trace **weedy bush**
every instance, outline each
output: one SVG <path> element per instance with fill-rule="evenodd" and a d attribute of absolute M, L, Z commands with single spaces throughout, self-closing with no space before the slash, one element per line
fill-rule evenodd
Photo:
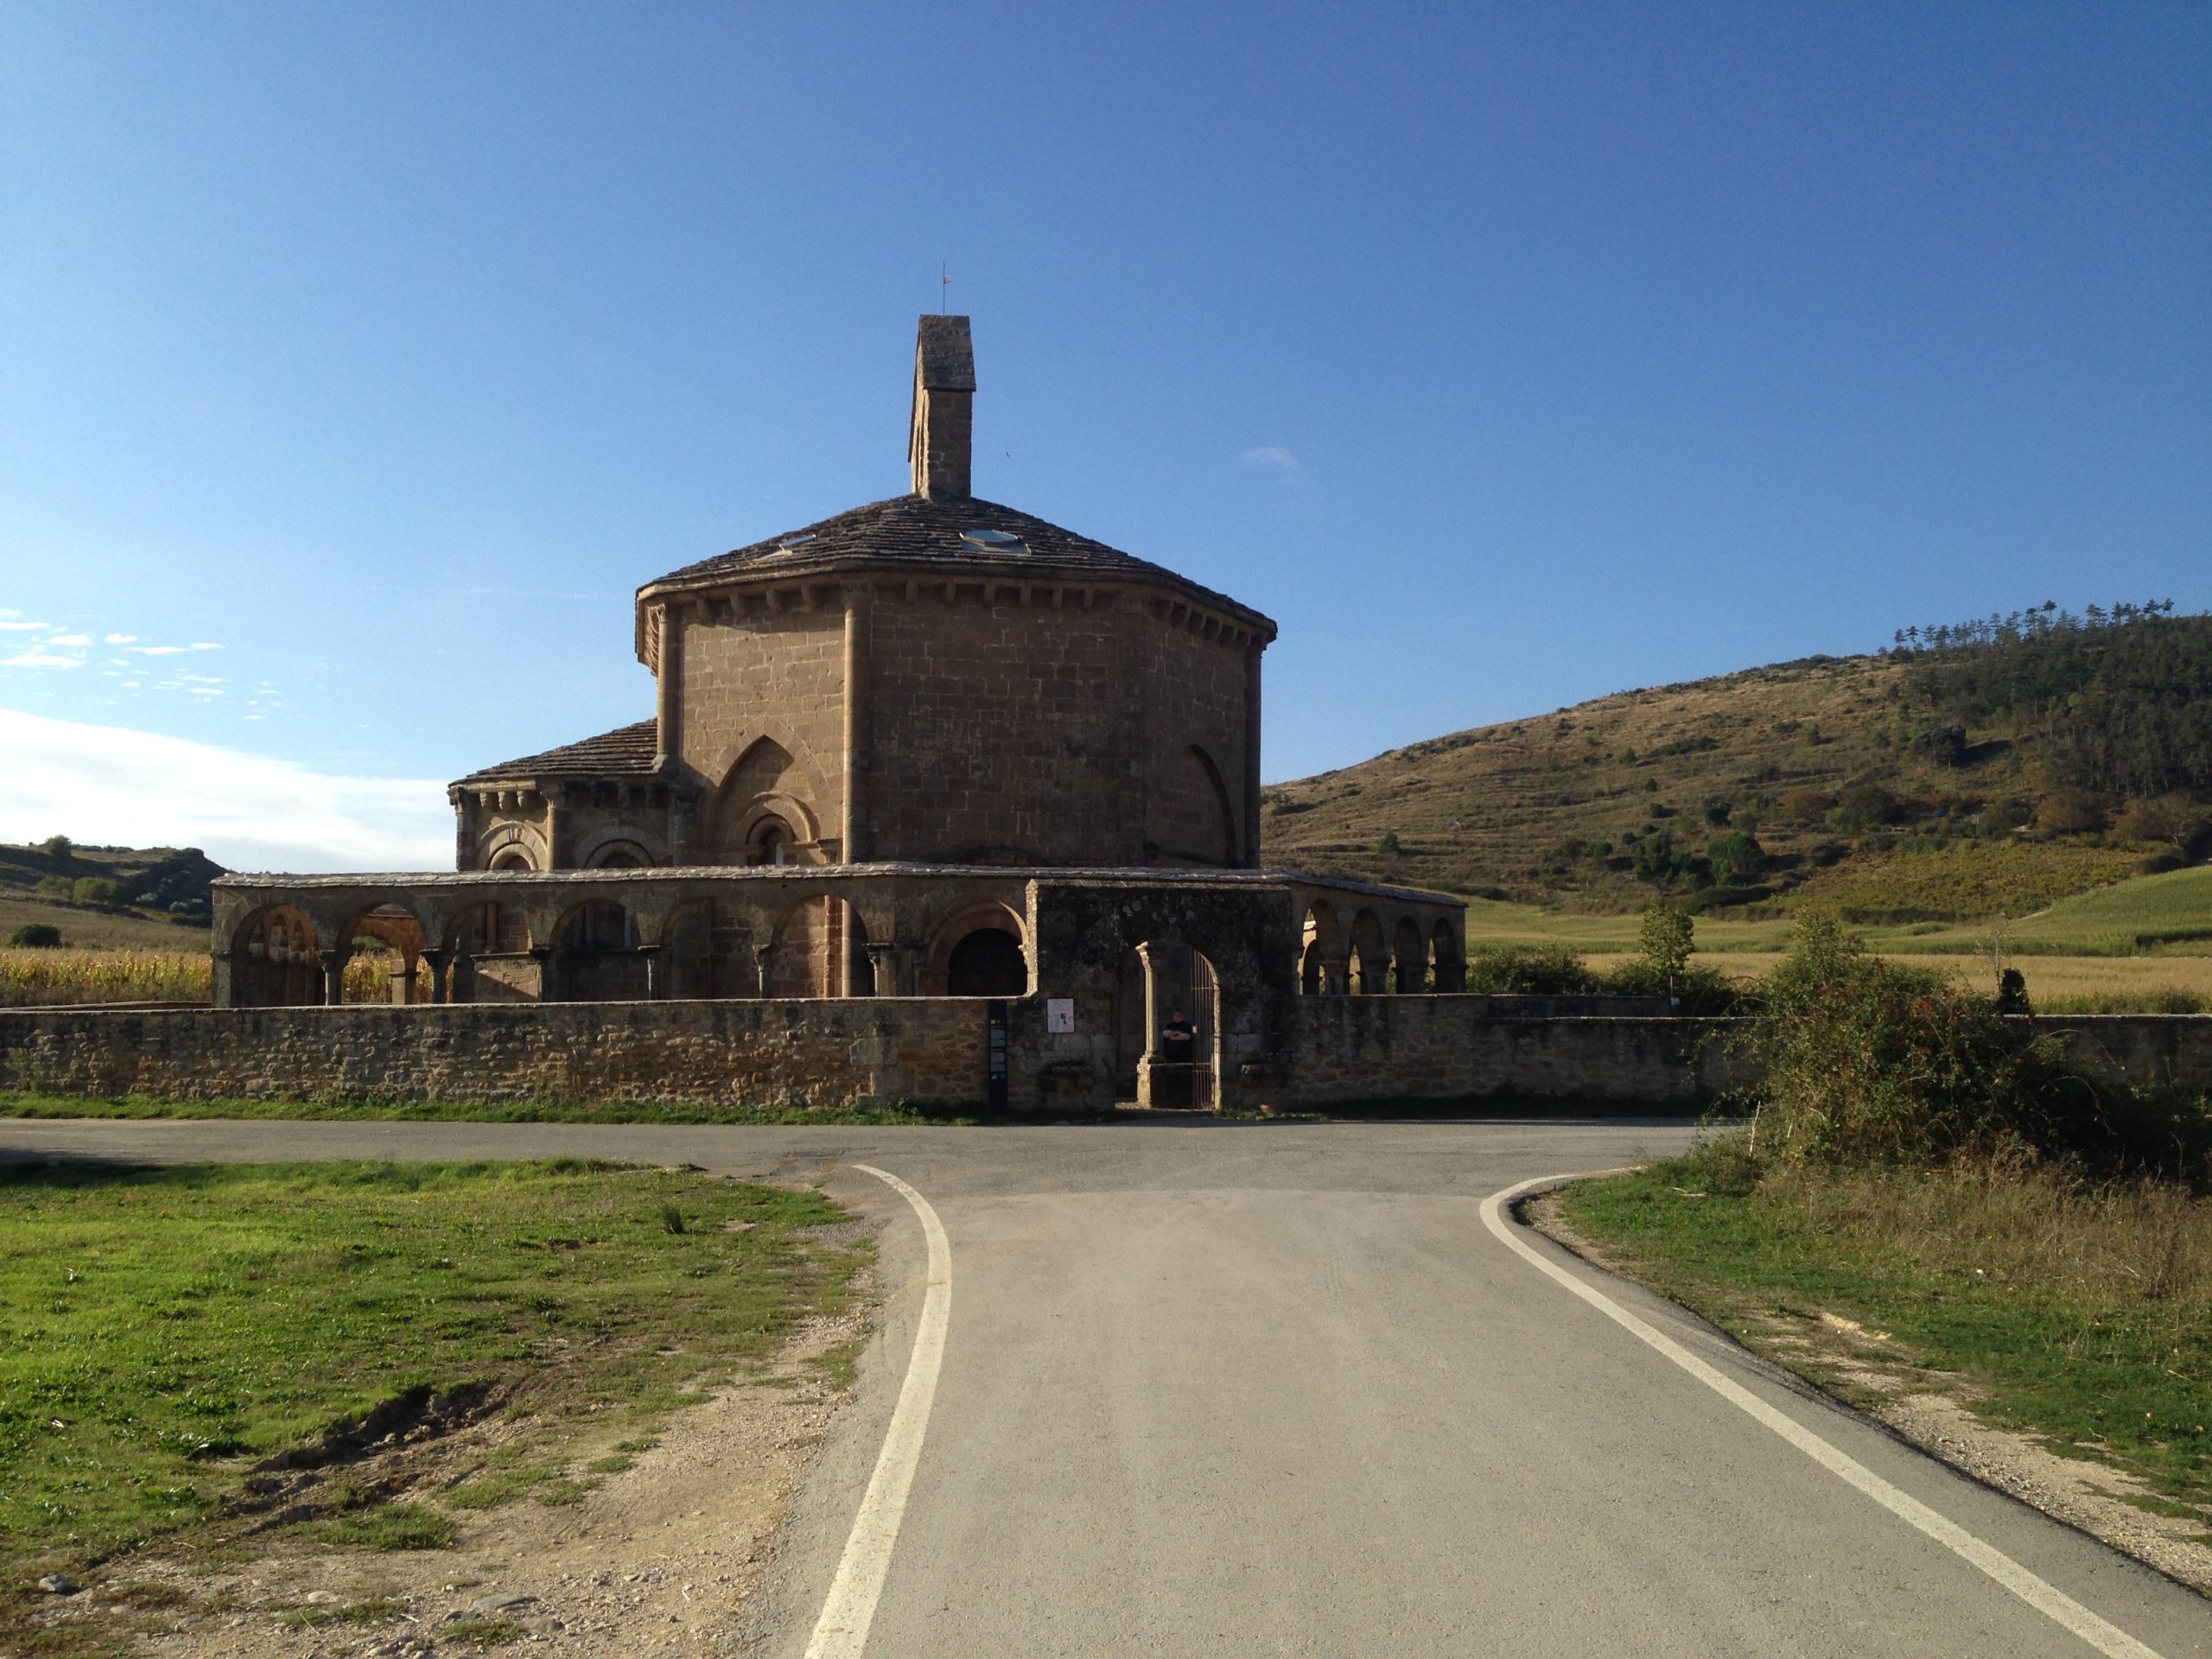
<path fill-rule="evenodd" d="M 63 941 L 60 927 L 50 924 L 27 924 L 16 927 L 10 935 L 8 943 L 10 947 L 28 949 L 49 949 L 60 947 Z"/>
<path fill-rule="evenodd" d="M 1468 991 L 1497 995 L 1588 995 L 1608 989 L 1604 979 L 1586 965 L 1580 955 L 1562 947 L 1510 945 L 1478 947 L 1468 953 L 1465 985 Z"/>
<path fill-rule="evenodd" d="M 1963 1155 L 1986 1156 L 2012 1149 L 2080 1160 L 2095 1168 L 2182 1172 L 2200 1179 L 2212 1147 L 2212 1122 L 2201 1101 L 2169 1091 L 2130 1090 L 2094 1079 L 2071 1060 L 2061 1039 L 2000 1012 L 1995 998 L 1970 993 L 1944 975 L 1872 957 L 1829 915 L 1802 918 L 1790 953 L 1766 982 L 1763 1010 L 1739 1040 L 1764 1074 L 1753 1118 L 1752 1154 L 1780 1168 L 1905 1164 L 1940 1165 Z"/>

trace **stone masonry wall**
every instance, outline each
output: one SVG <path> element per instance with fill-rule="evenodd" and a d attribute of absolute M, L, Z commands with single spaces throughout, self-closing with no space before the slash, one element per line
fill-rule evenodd
<path fill-rule="evenodd" d="M 1659 1018 L 1497 1019 L 1484 1012 L 1491 999 L 1476 994 L 1416 996 L 1299 996 L 1292 1019 L 1294 1063 L 1281 1103 L 1310 1108 L 1358 1102 L 1511 1099 L 1675 1106 L 1690 1110 L 1734 1081 L 1719 1040 L 1731 1022 Z"/>
<path fill-rule="evenodd" d="M 1246 686 L 1244 652 L 1147 612 L 1141 678 L 1147 690 L 1147 860 L 1175 863 L 1213 863 L 1242 862 Z M 1192 750 L 1201 748 L 1213 763 L 1220 785 L 1207 778 Z"/>
<path fill-rule="evenodd" d="M 986 1018 L 982 1003 L 967 999 L 896 1000 L 186 1009 L 140 1012 L 79 1010 L 0 1012 L 0 1087 L 93 1097 L 139 1093 L 172 1097 L 639 1100 L 828 1107 L 897 1102 L 978 1102 L 985 1094 Z"/>
<path fill-rule="evenodd" d="M 1100 594 L 1090 607 L 1053 608 L 1042 591 L 1024 605 L 1011 587 L 986 604 L 980 582 L 969 591 L 957 583 L 949 603 L 937 589 L 919 588 L 911 599 L 880 590 L 874 609 L 869 696 L 872 759 L 868 811 L 874 857 L 988 862 L 1011 852 L 1033 862 L 1097 864 L 1133 862 L 1115 807 L 1129 751 L 1122 637 L 1141 619 L 1127 601 Z"/>
<path fill-rule="evenodd" d="M 842 811 L 844 618 L 840 608 L 768 612 L 756 602 L 744 615 L 720 622 L 696 620 L 686 630 L 683 659 L 682 753 L 683 760 L 710 785 L 719 785 L 755 741 L 767 736 L 790 753 L 806 776 L 805 804 L 816 814 L 824 839 L 838 837 Z M 701 826 L 702 845 L 713 845 L 720 828 L 711 821 Z M 722 810 L 738 811 L 745 802 L 721 802 Z"/>
<path fill-rule="evenodd" d="M 0 1011 L 0 1088 L 81 1096 L 631 1100 L 832 1107 L 906 1101 L 980 1105 L 985 1095 L 987 1012 L 982 999 L 882 999 L 211 1009 Z M 1696 1109 L 1747 1077 L 1721 1046 L 1731 1021 L 1624 1017 L 1497 1018 L 1478 996 L 1295 996 L 1281 1033 L 1236 1007 L 1225 1007 L 1230 1104 L 1314 1108 L 1378 1103 L 1510 1101 Z M 1015 1112 L 1057 1116 L 1110 1105 L 1110 1062 L 1097 1020 L 1085 1016 L 1074 1036 L 1046 1032 L 1041 997 L 1010 1004 L 1010 1103 Z M 2129 1083 L 2212 1084 L 2212 1017 L 2100 1016 L 2040 1021 Z"/>

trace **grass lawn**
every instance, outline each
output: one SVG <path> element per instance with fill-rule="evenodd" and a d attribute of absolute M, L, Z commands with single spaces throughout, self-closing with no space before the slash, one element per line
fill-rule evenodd
<path fill-rule="evenodd" d="M 1732 1137 L 1701 1153 L 1630 1175 L 1579 1185 L 1562 1196 L 1565 1218 L 1647 1283 L 1847 1397 L 1866 1398 L 1870 1377 L 1887 1377 L 1895 1390 L 1953 1392 L 1988 1421 L 2131 1471 L 2193 1517 L 2212 1524 L 2212 1201 L 2158 1185 L 2082 1191 L 2031 1167 L 1878 1171 L 1750 1182 L 1728 1151 Z M 1840 1330 L 1837 1319 L 1864 1329 L 1847 1368 L 1806 1357 L 1834 1347 L 1802 1340 Z"/>
<path fill-rule="evenodd" d="M 872 1124 L 968 1122 L 972 1120 L 894 1105 L 871 1111 L 758 1106 L 741 1103 L 699 1103 L 607 1101 L 480 1102 L 400 1100 L 270 1100 L 233 1098 L 180 1099 L 137 1096 L 110 1097 L 59 1096 L 0 1090 L 0 1118 L 155 1118 L 621 1123 L 676 1125 L 868 1122 Z"/>
<path fill-rule="evenodd" d="M 157 1535 L 238 1514 L 254 1465 L 346 1431 L 382 1402 L 476 1400 L 532 1424 L 511 1457 L 441 1500 L 461 1511 L 526 1495 L 550 1502 L 580 1489 L 561 1452 L 562 1424 L 628 1425 L 646 1434 L 668 1411 L 700 1399 L 698 1382 L 772 1357 L 797 1319 L 841 1307 L 867 1250 L 807 1233 L 846 1216 L 820 1194 L 750 1186 L 695 1173 L 566 1160 L 497 1165 L 320 1164 L 145 1169 L 87 1162 L 0 1167 L 0 1649 L 28 1631 L 29 1584 L 49 1570 L 76 1573 Z M 434 1547 L 451 1537 L 455 1521 L 443 1508 L 346 1489 L 342 1458 L 334 1458 L 312 1524 L 327 1539 L 375 1548 Z"/>

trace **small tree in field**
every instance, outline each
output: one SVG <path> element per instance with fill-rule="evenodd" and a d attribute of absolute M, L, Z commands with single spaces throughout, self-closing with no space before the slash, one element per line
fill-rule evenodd
<path fill-rule="evenodd" d="M 1689 958 L 1694 950 L 1693 918 L 1678 905 L 1662 900 L 1649 906 L 1643 913 L 1639 935 L 1639 947 L 1648 973 L 1671 995 L 1677 994 Z"/>
<path fill-rule="evenodd" d="M 41 845 L 41 850 L 49 857 L 58 861 L 66 862 L 71 858 L 73 851 L 73 844 L 70 838 L 63 835 L 55 835 L 47 839 Z"/>

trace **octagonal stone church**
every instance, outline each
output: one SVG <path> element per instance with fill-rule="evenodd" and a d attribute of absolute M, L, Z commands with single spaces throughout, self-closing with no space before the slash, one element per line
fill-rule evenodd
<path fill-rule="evenodd" d="M 227 1007 L 372 1000 L 416 1003 L 967 996 L 1052 1004 L 1047 1047 L 1082 1075 L 1058 1093 L 1106 1103 L 1144 1091 L 1165 1018 L 1181 1009 L 1198 1030 L 1192 1098 L 1202 1104 L 1233 1096 L 1232 1071 L 1282 1065 L 1284 995 L 1458 989 L 1463 923 L 1458 901 L 1440 894 L 1259 870 L 1262 660 L 1276 626 L 1262 613 L 1165 568 L 970 493 L 976 371 L 968 318 L 927 315 L 919 322 L 907 441 L 912 490 L 671 571 L 637 591 L 634 649 L 657 682 L 653 716 L 457 779 L 454 874 L 229 878 L 218 886 L 216 995 Z"/>

